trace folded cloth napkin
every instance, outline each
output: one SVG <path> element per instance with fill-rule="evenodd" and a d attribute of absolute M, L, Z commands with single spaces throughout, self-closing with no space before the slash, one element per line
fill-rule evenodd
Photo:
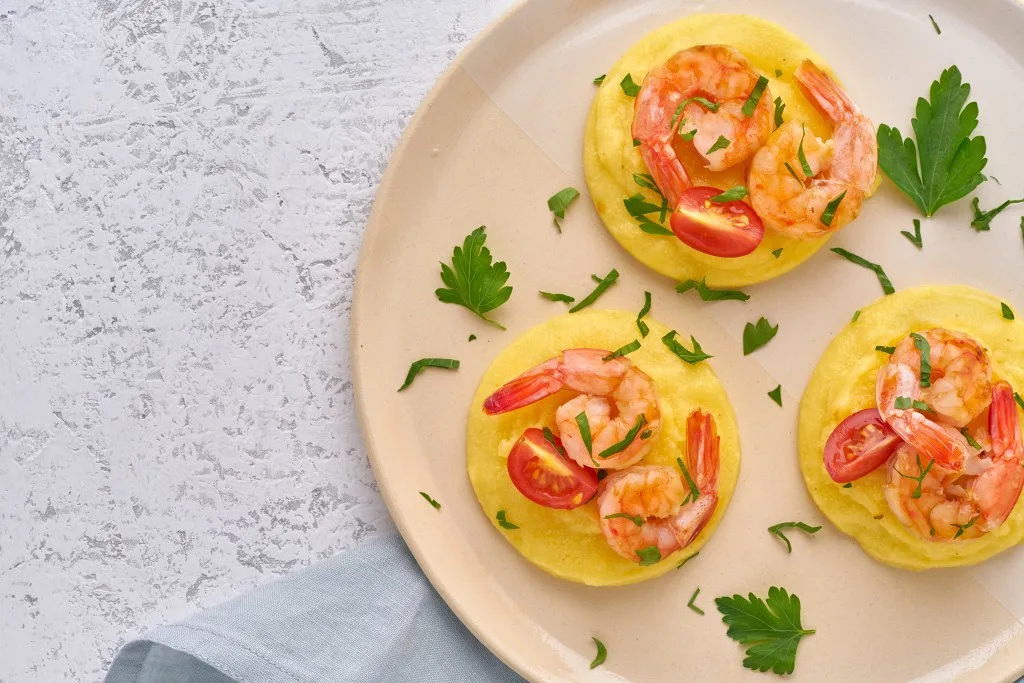
<path fill-rule="evenodd" d="M 204 611 L 184 621 L 156 629 L 140 640 L 130 642 L 119 652 L 104 683 L 291 683 L 469 681 L 523 681 L 474 638 L 428 583 L 400 537 L 390 534 L 261 587 L 236 599 Z"/>

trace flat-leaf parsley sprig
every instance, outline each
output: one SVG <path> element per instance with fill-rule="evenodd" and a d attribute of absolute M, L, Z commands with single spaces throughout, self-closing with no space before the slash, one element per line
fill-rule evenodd
<path fill-rule="evenodd" d="M 441 279 L 447 287 L 434 290 L 439 301 L 464 306 L 485 321 L 503 330 L 504 326 L 485 315 L 506 302 L 512 294 L 513 288 L 505 285 L 510 275 L 504 262 L 492 263 L 492 256 L 485 244 L 486 239 L 485 226 L 480 226 L 465 238 L 463 245 L 454 248 L 451 266 L 441 262 Z"/>
<path fill-rule="evenodd" d="M 932 216 L 942 206 L 964 197 L 985 180 L 981 172 L 987 163 L 985 137 L 970 137 L 978 125 L 978 104 L 968 101 L 971 86 L 963 81 L 959 69 L 954 65 L 943 71 L 938 80 L 932 83 L 928 100 L 918 98 L 915 117 L 911 122 L 917 142 L 908 137 L 904 139 L 899 130 L 882 123 L 878 128 L 879 166 L 899 189 L 909 196 L 926 216 Z"/>
<path fill-rule="evenodd" d="M 778 675 L 793 674 L 797 647 L 801 638 L 816 631 L 803 628 L 801 622 L 801 605 L 798 596 L 789 594 L 784 588 L 772 586 L 769 590 L 766 602 L 752 593 L 747 598 L 737 595 L 715 598 L 716 607 L 723 616 L 723 621 L 728 627 L 727 635 L 742 644 L 748 646 L 743 664 L 746 668 L 763 672 L 770 671 Z"/>

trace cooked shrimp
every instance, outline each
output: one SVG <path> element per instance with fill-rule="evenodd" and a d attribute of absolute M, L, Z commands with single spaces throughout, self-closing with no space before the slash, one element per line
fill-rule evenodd
<path fill-rule="evenodd" d="M 603 361 L 611 352 L 594 349 L 571 349 L 529 370 L 498 389 L 484 401 L 483 410 L 492 415 L 519 409 L 565 389 L 579 394 L 560 406 L 555 415 L 557 430 L 566 453 L 580 465 L 602 469 L 623 469 L 642 459 L 650 449 L 660 428 L 660 408 L 653 380 L 624 357 Z M 585 413 L 592 440 L 591 449 L 587 449 L 576 418 Z M 618 451 L 601 458 L 602 452 L 621 444 L 631 437 L 630 441 Z"/>
<path fill-rule="evenodd" d="M 813 238 L 839 229 L 855 219 L 865 198 L 872 190 L 876 177 L 878 152 L 874 125 L 860 110 L 839 85 L 807 59 L 793 73 L 802 91 L 815 107 L 834 127 L 832 140 L 823 143 L 813 135 L 805 135 L 805 128 L 800 122 L 790 121 L 783 124 L 755 154 L 747 176 L 751 204 L 766 226 L 788 236 L 799 238 Z M 843 195 L 828 225 L 821 221 L 827 206 Z M 806 177 L 798 156 L 801 143 L 812 175 Z"/>
<path fill-rule="evenodd" d="M 741 112 L 760 77 L 746 57 L 732 47 L 721 45 L 700 45 L 677 52 L 666 63 L 651 70 L 646 77 L 635 100 L 632 137 L 640 142 L 640 152 L 652 176 L 671 207 L 675 208 L 681 195 L 692 183 L 675 150 L 676 132 L 697 129 L 692 143 L 710 170 L 719 171 L 745 161 L 765 142 L 772 129 L 772 98 L 767 88 L 763 91 L 752 115 L 748 117 Z M 717 104 L 717 111 L 711 111 L 692 99 L 677 113 L 680 103 L 696 96 Z M 730 142 L 727 147 L 708 153 L 721 136 Z"/>
<path fill-rule="evenodd" d="M 921 355 L 913 337 L 908 337 L 898 344 L 888 363 L 880 370 L 876 384 L 876 398 L 880 414 L 899 436 L 927 460 L 933 460 L 945 469 L 960 472 L 977 452 L 959 430 L 984 412 L 992 399 L 991 368 L 987 353 L 976 340 L 966 335 L 935 327 L 918 334 L 928 342 L 930 361 L 930 386 L 921 387 Z M 914 401 L 927 403 L 927 412 L 912 406 Z M 896 401 L 901 398 L 910 402 L 909 407 L 897 408 Z"/>
<path fill-rule="evenodd" d="M 927 540 L 947 540 L 977 538 L 1000 526 L 1014 508 L 1024 487 L 1024 446 L 1012 390 L 1006 382 L 1000 382 L 994 387 L 988 422 L 992 447 L 979 458 L 980 474 L 972 475 L 949 470 L 924 458 L 906 443 L 891 458 L 884 493 L 889 506 L 900 521 Z"/>
<path fill-rule="evenodd" d="M 690 544 L 710 519 L 717 505 L 717 484 L 719 464 L 719 440 L 713 416 L 701 411 L 694 411 L 687 420 L 686 471 L 699 491 L 694 497 L 689 485 L 675 468 L 657 465 L 639 465 L 611 474 L 601 483 L 597 496 L 601 528 L 610 547 L 625 558 L 637 561 L 642 558 L 637 552 L 655 547 L 660 559 Z M 608 517 L 622 514 L 628 517 Z"/>

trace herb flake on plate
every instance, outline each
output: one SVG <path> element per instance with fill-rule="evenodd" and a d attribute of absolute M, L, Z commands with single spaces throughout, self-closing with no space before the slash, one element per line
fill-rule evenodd
<path fill-rule="evenodd" d="M 808 534 L 813 535 L 823 527 L 819 526 L 811 526 L 802 522 L 783 522 L 769 527 L 768 531 L 782 539 L 786 543 L 787 553 L 792 553 L 792 546 L 790 540 L 784 535 L 784 530 L 790 529 L 794 529 L 802 531 Z"/>
<path fill-rule="evenodd" d="M 691 279 L 677 284 L 676 289 L 677 293 L 685 293 L 691 290 L 695 290 L 702 301 L 734 300 L 743 301 L 749 300 L 750 296 L 740 290 L 727 290 L 713 289 L 708 286 L 704 277 L 699 281 Z"/>
<path fill-rule="evenodd" d="M 593 291 L 571 308 L 569 309 L 569 313 L 575 313 L 591 305 L 610 287 L 617 281 L 619 274 L 617 270 L 613 268 L 604 278 L 594 275 L 590 276 L 598 284 Z"/>
<path fill-rule="evenodd" d="M 419 374 L 429 367 L 452 370 L 457 370 L 460 365 L 459 360 L 443 358 L 422 358 L 412 363 L 410 367 L 404 382 L 398 390 L 400 392 L 408 388 Z"/>
<path fill-rule="evenodd" d="M 760 317 L 756 323 L 746 323 L 743 334 L 743 351 L 744 355 L 748 355 L 767 344 L 777 333 L 779 328 L 778 324 L 772 326 L 770 322 L 764 317 Z"/>
<path fill-rule="evenodd" d="M 676 330 L 672 330 L 662 337 L 662 342 L 676 355 L 686 363 L 693 365 L 713 357 L 703 351 L 700 345 L 695 338 L 691 335 L 691 341 L 693 345 L 693 351 L 689 350 L 674 338 L 678 334 Z"/>
<path fill-rule="evenodd" d="M 882 287 L 883 291 L 886 295 L 893 294 L 895 291 L 891 281 L 880 264 L 874 263 L 843 248 L 836 247 L 829 250 L 855 264 L 873 271 L 876 275 Z"/>
<path fill-rule="evenodd" d="M 801 605 L 798 596 L 789 594 L 784 588 L 771 586 L 766 601 L 751 593 L 746 597 L 737 595 L 716 598 L 715 603 L 728 629 L 727 636 L 748 647 L 743 664 L 745 668 L 763 672 L 771 671 L 780 676 L 794 673 L 797 647 L 802 638 L 816 631 L 802 628 L 801 619 Z"/>

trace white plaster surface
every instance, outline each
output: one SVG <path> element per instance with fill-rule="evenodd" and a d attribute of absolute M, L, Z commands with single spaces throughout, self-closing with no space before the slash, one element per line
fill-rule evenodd
<path fill-rule="evenodd" d="M 161 622 L 167 622 L 392 528 L 366 460 L 355 416 L 348 363 L 348 321 L 359 242 L 377 185 L 401 130 L 437 76 L 474 34 L 513 3 L 507 0 L 0 0 L 0 681 L 96 681 L 122 642 Z"/>

